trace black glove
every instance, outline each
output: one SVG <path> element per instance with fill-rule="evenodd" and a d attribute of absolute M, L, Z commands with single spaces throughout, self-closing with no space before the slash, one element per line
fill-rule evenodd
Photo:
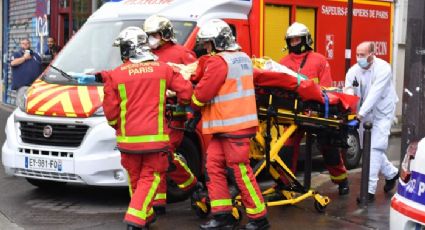
<path fill-rule="evenodd" d="M 101 73 L 96 73 L 94 74 L 95 76 L 95 81 L 101 83 L 103 83 L 103 79 Z"/>
<path fill-rule="evenodd" d="M 201 112 L 197 111 L 196 110 L 193 114 L 193 117 L 189 119 L 185 122 L 185 127 L 188 132 L 194 132 L 197 126 L 197 125 L 201 119 Z"/>

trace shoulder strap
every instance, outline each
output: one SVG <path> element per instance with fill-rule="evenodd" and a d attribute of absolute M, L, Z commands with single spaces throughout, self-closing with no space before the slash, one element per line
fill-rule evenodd
<path fill-rule="evenodd" d="M 309 51 L 304 57 L 301 63 L 299 68 L 298 73 L 300 73 L 306 62 L 307 58 L 310 53 Z"/>

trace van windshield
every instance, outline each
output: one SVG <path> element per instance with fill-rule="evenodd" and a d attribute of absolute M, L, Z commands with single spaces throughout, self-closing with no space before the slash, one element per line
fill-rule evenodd
<path fill-rule="evenodd" d="M 133 20 L 131 21 L 92 22 L 86 23 L 62 50 L 55 60 L 51 64 L 71 76 L 98 72 L 104 70 L 111 70 L 122 64 L 119 48 L 112 46 L 114 39 L 119 35 L 120 31 L 129 26 L 143 26 L 143 20 Z M 192 31 L 195 26 L 195 22 L 176 21 L 172 21 L 178 43 L 183 44 Z M 74 81 L 71 81 L 65 77 L 57 70 L 51 68 L 44 74 L 43 79 L 48 82 L 62 84 L 78 84 Z"/>

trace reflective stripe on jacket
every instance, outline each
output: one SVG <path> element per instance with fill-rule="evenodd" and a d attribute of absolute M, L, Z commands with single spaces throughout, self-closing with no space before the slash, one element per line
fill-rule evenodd
<path fill-rule="evenodd" d="M 256 109 L 255 96 L 253 81 L 253 69 L 251 60 L 244 52 L 223 52 L 218 54 L 222 57 L 227 64 L 228 68 L 227 78 L 215 97 L 207 104 L 202 109 L 202 130 L 204 134 L 225 133 L 258 126 L 258 121 Z M 214 71 L 213 69 L 208 71 Z"/>
<path fill-rule="evenodd" d="M 102 72 L 109 80 L 105 82 L 104 89 L 105 95 L 103 103 L 105 114 L 109 122 L 116 130 L 118 148 L 122 151 L 128 153 L 139 153 L 161 151 L 168 150 L 169 140 L 169 130 L 165 118 L 166 89 L 170 89 L 176 91 L 178 97 L 184 100 L 189 100 L 192 93 L 192 88 L 191 83 L 183 79 L 181 75 L 175 72 L 166 64 L 162 62 L 144 62 L 135 64 L 127 62 L 112 71 L 106 72 Z"/>

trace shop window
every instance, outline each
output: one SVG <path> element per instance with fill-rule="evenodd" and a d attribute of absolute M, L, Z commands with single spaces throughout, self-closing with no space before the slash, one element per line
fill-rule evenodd
<path fill-rule="evenodd" d="M 60 8 L 68 8 L 70 5 L 69 0 L 60 0 L 59 3 Z"/>
<path fill-rule="evenodd" d="M 63 21 L 63 28 L 64 26 L 63 33 L 65 44 L 70 38 L 69 28 L 70 26 L 69 18 L 68 14 L 64 14 L 62 15 Z"/>
<path fill-rule="evenodd" d="M 91 1 L 83 0 L 73 0 L 72 5 L 72 10 L 73 28 L 73 33 L 75 33 L 86 21 L 92 12 L 91 5 L 92 7 L 92 5 Z"/>

